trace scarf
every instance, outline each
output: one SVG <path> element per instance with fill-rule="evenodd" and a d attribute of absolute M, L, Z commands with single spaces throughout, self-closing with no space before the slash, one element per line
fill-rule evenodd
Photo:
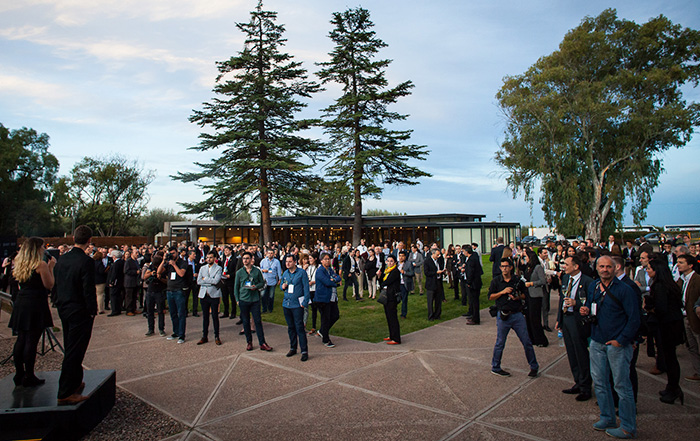
<path fill-rule="evenodd" d="M 384 274 L 384 279 L 385 281 L 389 273 L 397 267 L 395 264 L 394 266 L 388 267 L 385 269 Z"/>

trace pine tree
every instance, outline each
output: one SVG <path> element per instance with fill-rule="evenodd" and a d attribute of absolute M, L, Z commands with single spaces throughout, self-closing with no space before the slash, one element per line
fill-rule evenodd
<path fill-rule="evenodd" d="M 203 110 L 195 111 L 189 121 L 213 130 L 201 133 L 199 145 L 190 149 L 201 151 L 221 149 L 221 155 L 207 163 L 196 163 L 202 171 L 190 173 L 180 172 L 172 178 L 185 182 L 206 181 L 198 184 L 208 197 L 200 202 L 182 204 L 185 213 L 204 215 L 225 212 L 232 218 L 238 213 L 260 208 L 262 243 L 272 240 L 270 211 L 273 204 L 288 210 L 304 205 L 310 196 L 306 188 L 316 179 L 309 170 L 323 151 L 323 143 L 302 137 L 296 133 L 314 124 L 313 120 L 297 120 L 294 116 L 307 105 L 302 100 L 321 90 L 319 84 L 308 80 L 307 71 L 288 54 L 280 51 L 286 41 L 283 37 L 284 27 L 275 23 L 278 13 L 264 10 L 260 0 L 251 15 L 250 22 L 235 24 L 246 36 L 244 49 L 229 60 L 217 63 L 219 73 L 213 91 L 219 96 L 203 104 Z"/>
<path fill-rule="evenodd" d="M 357 8 L 334 14 L 331 23 L 336 27 L 328 34 L 335 45 L 328 62 L 318 63 L 322 68 L 317 74 L 324 84 L 331 82 L 339 83 L 343 88 L 343 94 L 331 105 L 323 110 L 323 123 L 333 154 L 327 173 L 346 182 L 352 187 L 354 204 L 353 243 L 359 245 L 362 226 L 362 196 L 378 197 L 382 191 L 381 185 L 416 185 L 420 177 L 431 176 L 416 167 L 408 165 L 409 159 L 424 160 L 428 153 L 425 146 L 403 144 L 410 139 L 412 130 L 392 130 L 386 127 L 392 122 L 405 120 L 408 116 L 390 111 L 386 108 L 402 97 L 409 95 L 414 83 L 410 81 L 404 82 L 390 89 L 384 72 L 392 60 L 375 60 L 376 53 L 387 45 L 375 35 L 368 9 Z"/>

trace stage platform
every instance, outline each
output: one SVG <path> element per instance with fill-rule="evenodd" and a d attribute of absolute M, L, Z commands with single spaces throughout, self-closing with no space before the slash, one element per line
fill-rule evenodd
<path fill-rule="evenodd" d="M 38 439 L 50 441 L 55 440 L 76 440 L 88 433 L 107 415 L 114 405 L 116 389 L 116 375 L 114 370 L 85 370 L 84 375 L 85 388 L 82 393 L 90 398 L 76 405 L 57 405 L 58 382 L 60 375 L 60 371 L 40 372 L 36 376 L 47 380 L 45 384 L 33 388 L 15 387 L 12 374 L 0 380 L 0 441 Z"/>

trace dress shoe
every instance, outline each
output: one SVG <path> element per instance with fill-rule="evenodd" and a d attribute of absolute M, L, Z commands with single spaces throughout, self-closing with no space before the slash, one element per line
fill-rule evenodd
<path fill-rule="evenodd" d="M 152 336 L 154 335 L 154 331 L 147 331 L 149 332 L 145 333 L 145 336 L 150 337 L 148 336 Z"/>
<path fill-rule="evenodd" d="M 253 350 L 253 344 L 251 343 L 247 343 L 246 350 L 249 351 Z"/>
<path fill-rule="evenodd" d="M 242 329 L 240 332 L 239 330 L 239 335 L 244 335 L 245 333 L 244 329 L 243 331 Z"/>
<path fill-rule="evenodd" d="M 73 394 L 68 397 L 60 399 L 57 399 L 57 404 L 60 405 L 74 405 L 87 400 L 90 397 L 77 394 Z"/>
<path fill-rule="evenodd" d="M 302 353 L 301 357 L 301 361 L 304 362 L 308 360 L 308 354 L 306 353 Z"/>
<path fill-rule="evenodd" d="M 216 337 L 215 340 L 215 344 L 218 346 L 222 345 L 222 343 L 219 337 Z"/>
<path fill-rule="evenodd" d="M 291 357 L 295 355 L 296 355 L 297 351 L 295 350 L 289 350 L 289 351 L 286 355 L 286 357 Z"/>
<path fill-rule="evenodd" d="M 208 343 L 208 339 L 204 338 L 201 339 L 195 344 L 200 345 L 207 343 Z"/>
<path fill-rule="evenodd" d="M 466 321 L 466 325 L 478 325 L 479 323 L 474 322 L 474 321 L 470 319 Z"/>
<path fill-rule="evenodd" d="M 223 314 L 219 317 L 221 318 L 225 318 L 229 317 L 229 314 Z"/>
<path fill-rule="evenodd" d="M 135 316 L 135 313 L 131 312 L 127 312 L 127 314 L 125 315 L 130 316 Z"/>
<path fill-rule="evenodd" d="M 45 383 L 44 379 L 37 378 L 36 376 L 32 375 L 27 375 L 23 378 L 22 385 L 25 387 L 33 387 L 41 385 Z"/>
<path fill-rule="evenodd" d="M 242 320 L 239 319 L 235 324 L 237 325 L 241 325 L 242 324 Z"/>
<path fill-rule="evenodd" d="M 575 397 L 575 400 L 580 402 L 587 401 L 592 397 L 591 393 L 583 392 L 581 393 Z"/>
<path fill-rule="evenodd" d="M 655 366 L 653 368 L 649 370 L 649 373 L 653 375 L 660 375 L 664 373 L 664 372 L 660 370 Z"/>
<path fill-rule="evenodd" d="M 119 313 L 111 313 L 106 316 L 110 317 L 118 316 L 121 314 Z"/>
<path fill-rule="evenodd" d="M 268 352 L 273 350 L 274 349 L 267 344 L 268 343 L 264 343 L 260 346 L 260 350 L 267 351 L 269 351 Z"/>
<path fill-rule="evenodd" d="M 580 388 L 576 386 L 570 387 L 572 388 L 562 390 L 562 393 L 567 394 L 580 394 L 581 392 Z"/>
<path fill-rule="evenodd" d="M 684 403 L 684 395 L 682 390 L 679 388 L 675 391 L 670 391 L 660 397 L 660 401 L 667 404 L 674 404 L 675 400 L 679 398 L 682 406 Z"/>
<path fill-rule="evenodd" d="M 529 373 L 528 372 L 528 376 L 532 378 L 536 378 L 538 375 L 538 369 L 531 369 Z"/>

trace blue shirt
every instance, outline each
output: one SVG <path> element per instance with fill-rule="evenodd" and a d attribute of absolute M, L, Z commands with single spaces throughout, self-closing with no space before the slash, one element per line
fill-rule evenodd
<path fill-rule="evenodd" d="M 282 285 L 286 284 L 282 305 L 285 308 L 299 308 L 308 306 L 310 296 L 308 274 L 302 268 L 297 267 L 293 273 L 287 269 L 283 274 L 281 280 Z M 300 299 L 302 303 L 300 305 Z"/>
<path fill-rule="evenodd" d="M 589 294 L 585 305 L 590 308 L 593 303 L 597 303 L 597 322 L 591 326 L 591 339 L 599 343 L 604 344 L 611 340 L 615 340 L 622 345 L 628 345 L 636 342 L 637 335 L 641 322 L 640 317 L 639 302 L 635 293 L 631 288 L 615 277 L 606 289 L 598 282 L 589 286 Z M 611 298 L 611 294 L 618 299 L 620 303 Z"/>
<path fill-rule="evenodd" d="M 276 286 L 281 277 L 282 271 L 280 261 L 274 258 L 271 260 L 266 257 L 260 263 L 260 270 L 268 270 L 267 272 L 263 272 L 263 276 L 268 286 Z"/>

